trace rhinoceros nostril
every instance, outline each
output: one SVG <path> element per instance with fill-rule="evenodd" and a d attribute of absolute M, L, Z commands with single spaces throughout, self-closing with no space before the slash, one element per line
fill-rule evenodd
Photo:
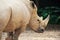
<path fill-rule="evenodd" d="M 42 29 L 39 31 L 44 32 L 44 30 Z"/>
<path fill-rule="evenodd" d="M 39 33 L 43 33 L 44 31 L 44 29 L 39 28 L 37 32 Z"/>

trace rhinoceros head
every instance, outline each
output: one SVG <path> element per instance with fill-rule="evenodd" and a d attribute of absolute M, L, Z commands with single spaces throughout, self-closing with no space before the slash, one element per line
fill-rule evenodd
<path fill-rule="evenodd" d="M 38 17 L 40 16 L 36 17 L 33 17 L 30 22 L 29 24 L 32 29 L 36 32 L 40 33 L 44 32 L 45 28 L 46 28 L 49 21 L 50 15 L 48 15 L 46 19 L 43 20 L 43 17 Z"/>

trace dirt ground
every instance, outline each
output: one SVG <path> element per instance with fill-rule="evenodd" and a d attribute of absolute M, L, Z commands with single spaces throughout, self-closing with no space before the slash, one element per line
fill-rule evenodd
<path fill-rule="evenodd" d="M 19 36 L 19 40 L 60 40 L 60 26 L 58 25 L 55 26 L 51 25 L 52 26 L 49 25 L 46 29 L 44 33 L 37 33 L 31 30 L 28 30 L 20 34 L 22 35 Z M 6 36 L 6 34 L 3 34 L 2 40 L 4 40 L 4 39 Z"/>

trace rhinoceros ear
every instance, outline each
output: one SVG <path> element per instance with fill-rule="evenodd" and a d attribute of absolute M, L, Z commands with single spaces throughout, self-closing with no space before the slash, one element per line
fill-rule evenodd
<path fill-rule="evenodd" d="M 46 27 L 48 23 L 50 18 L 50 15 L 48 15 L 46 19 L 43 20 L 43 22 L 45 25 Z"/>

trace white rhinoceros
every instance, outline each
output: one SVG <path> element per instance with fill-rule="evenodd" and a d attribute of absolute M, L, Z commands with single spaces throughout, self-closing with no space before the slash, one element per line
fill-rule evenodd
<path fill-rule="evenodd" d="M 37 8 L 33 2 L 29 0 L 0 0 L 0 40 L 1 40 L 1 36 L 2 32 L 7 32 L 9 34 L 7 39 L 5 40 L 18 40 L 18 38 L 19 34 L 25 30 L 27 26 L 28 23 L 30 27 L 35 31 L 40 31 L 38 32 L 43 31 L 39 29 L 44 29 L 46 27 L 49 20 L 49 15 L 44 21 L 41 16 L 40 18 L 37 14 Z M 12 35 L 13 34 L 14 34 L 16 35 Z M 12 37 L 14 36 L 14 38 Z M 34 5 L 33 6 L 33 4 L 34 4 Z"/>

